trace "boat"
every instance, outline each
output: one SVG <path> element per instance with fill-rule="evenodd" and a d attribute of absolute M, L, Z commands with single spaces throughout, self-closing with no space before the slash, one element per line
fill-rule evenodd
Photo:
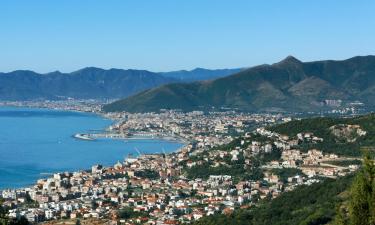
<path fill-rule="evenodd" d="M 96 139 L 90 137 L 89 135 L 85 134 L 75 134 L 74 137 L 75 138 L 82 140 L 92 141 Z"/>

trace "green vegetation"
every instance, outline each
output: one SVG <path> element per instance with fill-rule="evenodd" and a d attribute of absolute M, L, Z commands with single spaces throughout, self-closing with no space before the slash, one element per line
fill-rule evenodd
<path fill-rule="evenodd" d="M 294 137 L 299 133 L 308 132 L 312 132 L 316 136 L 324 139 L 324 142 L 312 143 L 302 143 L 299 148 L 305 151 L 314 148 L 320 149 L 326 153 L 333 153 L 338 155 L 351 156 L 360 156 L 362 149 L 373 149 L 375 145 L 375 114 L 368 114 L 370 115 L 360 116 L 353 118 L 312 118 L 300 120 L 297 120 L 275 126 L 268 128 L 272 131 Z M 365 136 L 358 137 L 356 141 L 351 143 L 345 142 L 338 140 L 336 136 L 332 134 L 332 132 L 329 128 L 335 125 L 340 125 L 338 124 L 358 125 L 367 132 Z"/>
<path fill-rule="evenodd" d="M 254 180 L 261 179 L 263 176 L 262 170 L 259 168 L 254 166 L 249 168 L 244 167 L 244 165 L 238 164 L 234 164 L 226 166 L 222 165 L 217 167 L 213 167 L 208 163 L 203 163 L 205 164 L 195 166 L 191 168 L 186 170 L 187 176 L 190 179 L 201 178 L 206 179 L 211 175 L 229 175 L 233 177 L 234 181 L 247 180 Z"/>
<path fill-rule="evenodd" d="M 276 161 L 280 160 L 281 156 L 281 151 L 277 149 L 273 149 L 275 150 L 271 150 L 273 151 L 269 153 L 264 153 L 259 155 L 259 157 L 258 157 L 262 165 L 263 164 L 264 164 L 268 162 L 276 160 Z"/>
<path fill-rule="evenodd" d="M 304 176 L 301 170 L 296 168 L 285 168 L 281 169 L 272 169 L 271 172 L 276 175 L 278 175 L 283 182 L 287 182 L 287 179 L 290 177 L 298 175 L 303 176 Z"/>
<path fill-rule="evenodd" d="M 354 181 L 350 191 L 351 195 L 349 205 L 349 223 L 352 225 L 375 225 L 375 164 L 371 159 L 369 155 L 367 155 L 364 160 L 364 165 L 357 175 Z"/>
<path fill-rule="evenodd" d="M 130 207 L 127 207 L 120 209 L 118 212 L 119 217 L 122 219 L 128 219 L 140 217 L 144 217 L 148 215 L 147 213 L 143 212 L 137 212 L 133 210 L 134 209 Z"/>
<path fill-rule="evenodd" d="M 269 202 L 264 203 L 259 206 L 248 209 L 235 210 L 234 213 L 228 216 L 221 214 L 205 217 L 194 223 L 196 225 L 271 225 L 300 225 L 325 224 L 331 221 L 336 214 L 335 206 L 339 204 L 344 200 L 341 196 L 350 186 L 353 176 L 347 176 L 336 180 L 328 179 L 321 183 L 313 184 L 309 186 L 301 186 L 290 192 L 283 193 L 281 196 Z"/>
<path fill-rule="evenodd" d="M 208 80 L 217 78 L 227 76 L 231 74 L 234 74 L 241 71 L 243 69 L 220 69 L 212 70 L 202 68 L 198 68 L 189 71 L 183 70 L 168 72 L 164 72 L 158 73 L 161 75 L 165 77 L 173 78 L 174 79 L 185 82 L 190 82 L 200 80 Z"/>
<path fill-rule="evenodd" d="M 7 222 L 8 221 L 6 217 L 6 211 L 2 206 L 3 201 L 4 200 L 0 199 L 0 225 L 5 225 Z"/>
<path fill-rule="evenodd" d="M 334 153 L 340 155 L 360 156 L 364 149 L 369 153 L 364 160 L 364 165 L 357 175 L 351 175 L 334 180 L 326 179 L 320 183 L 309 186 L 301 186 L 290 192 L 284 193 L 279 197 L 269 202 L 262 202 L 249 209 L 237 209 L 229 216 L 221 214 L 206 217 L 194 223 L 195 225 L 246 224 L 252 225 L 273 224 L 279 225 L 286 224 L 302 224 L 306 225 L 321 224 L 344 225 L 375 225 L 375 167 L 370 159 L 374 154 L 373 150 L 375 145 L 375 113 L 351 118 L 316 118 L 300 120 L 274 126 L 268 129 L 294 138 L 299 133 L 313 132 L 315 136 L 325 139 L 322 143 L 302 144 L 301 150 L 307 150 L 313 148 L 321 149 L 326 153 Z M 271 155 L 262 154 L 255 158 L 251 158 L 252 166 L 245 167 L 242 154 L 237 161 L 231 161 L 231 157 L 226 156 L 222 159 L 214 159 L 225 164 L 213 168 L 211 161 L 206 162 L 201 154 L 195 158 L 203 164 L 191 168 L 186 171 L 189 178 L 206 178 L 210 175 L 232 175 L 236 181 L 263 173 L 259 169 L 259 165 L 271 160 L 280 158 L 280 151 L 273 151 Z M 358 135 L 353 142 L 338 138 L 329 127 L 340 124 L 349 125 L 359 125 L 361 130 L 367 131 L 365 136 Z M 218 150 L 229 151 L 238 146 L 245 149 L 251 142 L 251 138 L 241 145 L 241 139 L 236 139 L 227 145 L 217 147 L 211 151 Z M 269 171 L 278 175 L 284 181 L 291 176 L 303 173 L 298 169 L 273 169 Z M 361 164 L 361 160 L 353 160 L 331 161 L 329 163 L 341 166 L 345 166 L 353 164 L 357 165 Z M 257 140 L 265 142 L 270 140 Z M 355 136 L 351 134 L 351 138 Z"/>
<path fill-rule="evenodd" d="M 281 151 L 274 146 L 273 152 L 267 153 L 261 153 L 255 157 L 246 158 L 250 161 L 249 165 L 245 164 L 245 158 L 242 152 L 237 156 L 238 160 L 232 160 L 231 155 L 226 155 L 222 158 L 218 157 L 206 161 L 204 158 L 210 158 L 209 154 L 218 151 L 222 151 L 229 152 L 235 149 L 239 146 L 244 149 L 250 145 L 252 141 L 256 141 L 264 143 L 272 143 L 272 140 L 258 134 L 254 134 L 250 137 L 245 138 L 236 138 L 228 144 L 217 146 L 196 156 L 191 156 L 189 160 L 202 163 L 190 168 L 186 168 L 185 173 L 189 179 L 201 178 L 206 179 L 211 175 L 229 175 L 233 177 L 234 181 L 251 180 L 258 180 L 263 178 L 263 172 L 260 166 L 273 160 L 279 160 L 281 156 Z M 219 165 L 214 165 L 213 161 L 220 163 Z M 241 145 L 241 141 L 245 142 Z"/>
<path fill-rule="evenodd" d="M 158 179 L 160 177 L 158 172 L 153 170 L 149 170 L 148 169 L 144 170 L 138 171 L 135 172 L 135 176 L 143 178 L 147 178 L 151 180 Z"/>
<path fill-rule="evenodd" d="M 257 66 L 242 71 L 236 74 L 207 82 L 199 82 L 180 84 L 169 84 L 142 92 L 122 100 L 117 101 L 104 107 L 105 111 L 152 112 L 158 112 L 161 108 L 172 109 L 181 109 L 185 111 L 200 110 L 207 110 L 227 108 L 251 111 L 274 109 L 279 109 L 293 111 L 300 111 L 328 109 L 329 106 L 320 106 L 312 102 L 321 102 L 326 99 L 362 100 L 368 106 L 375 106 L 375 97 L 374 93 L 375 81 L 373 74 L 375 62 L 375 56 L 357 57 L 342 61 L 324 61 L 304 63 L 291 56 L 280 62 L 272 65 Z"/>
<path fill-rule="evenodd" d="M 229 143 L 224 145 L 217 146 L 209 150 L 213 151 L 216 150 L 229 151 L 234 149 L 239 146 L 242 148 L 246 148 L 254 141 L 265 143 L 272 143 L 273 141 L 273 140 L 265 136 L 263 136 L 259 134 L 251 134 L 251 136 L 246 138 L 242 137 L 238 137 L 233 140 Z M 244 141 L 243 145 L 241 145 L 241 141 Z"/>
<path fill-rule="evenodd" d="M 10 219 L 6 216 L 8 209 L 2 206 L 3 202 L 4 202 L 3 199 L 0 199 L 0 225 L 29 225 L 29 223 L 26 218 L 22 217 L 18 220 Z"/>
<path fill-rule="evenodd" d="M 206 179 L 211 175 L 229 175 L 233 177 L 234 182 L 245 180 L 258 180 L 263 178 L 263 172 L 260 166 L 270 161 L 279 159 L 281 154 L 280 150 L 276 150 L 269 153 L 263 153 L 255 157 L 251 157 L 250 160 L 251 163 L 248 165 L 245 164 L 245 159 L 242 153 L 238 155 L 238 160 L 232 161 L 230 156 L 226 155 L 223 159 L 220 158 L 214 159 L 223 163 L 225 163 L 218 166 L 214 166 L 212 161 L 203 161 L 201 165 L 197 165 L 190 168 L 186 168 L 185 171 L 186 174 L 189 179 L 201 178 Z M 200 159 L 199 157 L 195 159 Z"/>
<path fill-rule="evenodd" d="M 194 225 L 271 225 L 314 225 L 321 224 L 344 225 L 375 225 L 375 166 L 374 161 L 369 154 L 366 154 L 363 165 L 356 175 L 352 174 L 347 176 L 336 179 L 326 179 L 320 183 L 313 184 L 309 186 L 301 186 L 290 192 L 287 192 L 269 202 L 263 202 L 249 209 L 244 209 L 236 210 L 230 215 L 218 214 L 211 216 L 205 217 L 194 223 Z M 288 175 L 299 171 L 276 171 L 272 171 L 280 174 L 285 173 Z"/>
<path fill-rule="evenodd" d="M 225 151 L 229 151 L 234 149 L 238 146 L 241 146 L 240 143 L 241 143 L 241 139 L 240 138 L 236 138 L 229 143 L 224 145 L 220 145 L 210 149 L 210 151 L 219 150 Z"/>
<path fill-rule="evenodd" d="M 345 160 L 341 161 L 327 161 L 322 163 L 325 163 L 333 165 L 346 167 L 350 165 L 361 165 L 362 163 L 362 161 L 360 160 Z"/>

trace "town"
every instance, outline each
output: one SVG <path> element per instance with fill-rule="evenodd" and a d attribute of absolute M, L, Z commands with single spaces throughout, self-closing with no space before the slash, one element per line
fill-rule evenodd
<path fill-rule="evenodd" d="M 137 149 L 137 156 L 131 155 L 111 166 L 94 165 L 91 169 L 83 171 L 57 173 L 50 177 L 38 180 L 34 186 L 25 188 L 4 190 L 0 191 L 3 206 L 9 208 L 9 218 L 19 218 L 24 217 L 30 222 L 51 224 L 59 220 L 84 220 L 93 219 L 108 224 L 173 224 L 188 223 L 206 216 L 218 213 L 228 214 L 238 208 L 251 207 L 260 201 L 275 198 L 285 191 L 290 191 L 300 185 L 309 185 L 320 181 L 325 178 L 335 178 L 355 171 L 358 167 L 358 158 L 343 157 L 335 154 L 327 154 L 318 149 L 310 149 L 303 151 L 297 148 L 301 143 L 318 143 L 324 140 L 310 132 L 299 133 L 295 136 L 288 136 L 277 133 L 267 128 L 273 125 L 297 119 L 290 115 L 240 113 L 233 111 L 204 113 L 200 111 L 184 112 L 173 110 L 164 110 L 159 113 L 107 113 L 102 115 L 115 120 L 114 124 L 106 130 L 106 135 L 127 138 L 164 138 L 182 142 L 186 145 L 174 153 L 144 154 Z M 354 127 L 359 136 L 367 135 L 359 127 Z M 88 104 L 84 111 L 97 112 L 99 108 L 91 108 Z"/>

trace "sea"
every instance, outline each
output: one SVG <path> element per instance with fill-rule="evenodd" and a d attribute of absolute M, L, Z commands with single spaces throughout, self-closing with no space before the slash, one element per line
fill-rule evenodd
<path fill-rule="evenodd" d="M 81 140 L 74 138 L 73 135 L 77 133 L 86 133 L 103 131 L 114 122 L 113 121 L 94 114 L 68 111 L 62 111 L 46 109 L 11 107 L 0 107 L 0 189 L 28 187 L 36 183 L 38 179 L 47 177 L 57 172 L 85 170 L 90 169 L 92 165 L 99 164 L 106 166 L 114 165 L 117 161 L 121 162 L 130 155 L 134 157 L 139 156 L 137 150 L 141 153 L 151 153 L 172 152 L 177 150 L 183 145 L 182 143 L 151 139 L 149 140 L 132 140 L 98 139 L 93 141 Z"/>

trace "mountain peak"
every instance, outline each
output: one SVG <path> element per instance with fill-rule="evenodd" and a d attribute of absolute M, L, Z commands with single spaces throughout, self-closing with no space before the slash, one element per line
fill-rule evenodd
<path fill-rule="evenodd" d="M 359 62 L 345 61 L 330 61 L 302 62 L 292 56 L 288 56 L 284 60 L 270 66 L 256 66 L 233 75 L 207 82 L 171 84 L 144 92 L 132 96 L 105 106 L 104 111 L 152 112 L 158 112 L 161 108 L 172 109 L 180 109 L 184 111 L 200 110 L 211 111 L 212 107 L 237 109 L 245 111 L 266 111 L 276 109 L 302 112 L 323 110 L 326 106 L 316 103 L 321 103 L 323 99 L 340 99 L 347 101 L 359 100 L 371 107 L 375 105 L 373 92 L 369 92 L 375 85 L 375 80 L 372 75 L 375 67 L 375 63 L 365 58 L 354 58 Z"/>
<path fill-rule="evenodd" d="M 198 71 L 206 71 L 207 69 L 199 67 L 194 68 L 196 69 L 191 70 L 191 72 Z"/>
<path fill-rule="evenodd" d="M 302 62 L 293 56 L 291 55 L 287 56 L 286 58 L 279 62 L 280 63 L 302 63 Z"/>
<path fill-rule="evenodd" d="M 91 72 L 104 71 L 104 69 L 96 67 L 86 67 L 84 68 L 83 68 L 73 72 L 71 73 L 87 73 Z"/>

